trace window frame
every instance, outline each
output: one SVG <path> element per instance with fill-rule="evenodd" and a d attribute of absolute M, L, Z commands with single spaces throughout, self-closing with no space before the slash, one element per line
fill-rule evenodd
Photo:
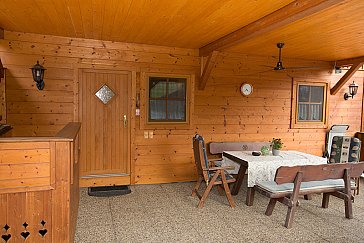
<path fill-rule="evenodd" d="M 143 129 L 190 129 L 192 124 L 191 120 L 193 112 L 193 101 L 194 79 L 194 74 L 182 74 L 178 73 L 174 74 L 168 73 L 151 73 L 141 72 L 140 92 L 141 107 L 140 120 L 140 128 Z M 149 121 L 149 77 L 155 77 L 178 78 L 186 78 L 186 91 L 185 95 L 186 119 L 185 121 Z"/>
<path fill-rule="evenodd" d="M 158 75 L 160 76 L 149 76 L 148 79 L 148 86 L 147 90 L 148 94 L 148 110 L 147 115 L 148 123 L 185 123 L 187 120 L 187 87 L 188 79 L 184 77 L 170 77 L 162 76 Z M 150 95 L 151 89 L 150 84 L 151 78 L 156 78 L 165 79 L 166 81 L 166 85 L 165 89 L 166 93 L 166 97 L 160 98 L 151 98 Z M 174 101 L 183 101 L 185 110 L 184 111 L 183 120 L 181 119 L 177 120 L 169 119 L 168 104 L 169 101 Z M 171 79 L 183 79 L 185 87 L 184 86 L 184 91 L 183 98 L 178 98 L 169 97 L 168 92 L 169 94 L 169 83 L 172 82 Z M 151 119 L 151 115 L 150 102 L 154 100 L 155 101 L 159 100 L 164 101 L 165 101 L 165 106 L 164 110 L 166 115 L 166 119 Z"/>
<path fill-rule="evenodd" d="M 329 90 L 327 82 L 320 82 L 298 81 L 293 81 L 292 84 L 292 101 L 291 108 L 292 106 L 291 119 L 291 128 L 327 128 L 328 126 L 328 100 L 329 96 L 328 94 Z M 299 87 L 300 85 L 311 86 L 319 86 L 324 88 L 323 101 L 322 108 L 323 106 L 322 113 L 323 111 L 322 117 L 322 121 L 299 121 L 298 118 L 298 107 L 299 101 L 298 97 L 299 93 Z"/>

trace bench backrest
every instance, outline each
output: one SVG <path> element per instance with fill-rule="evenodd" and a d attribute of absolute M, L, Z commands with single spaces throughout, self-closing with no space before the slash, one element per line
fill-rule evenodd
<path fill-rule="evenodd" d="M 209 150 L 210 154 L 222 154 L 223 151 L 260 151 L 261 147 L 264 146 L 270 146 L 270 142 L 210 142 L 209 145 Z"/>
<path fill-rule="evenodd" d="M 348 168 L 350 177 L 358 177 L 363 174 L 364 168 L 364 162 L 360 162 L 358 163 L 345 163 L 329 164 L 315 165 L 311 165 L 291 166 L 293 167 L 286 166 L 282 166 L 277 169 L 275 177 L 275 182 L 278 184 L 289 183 L 293 183 L 298 172 L 302 172 L 303 174 L 302 182 L 309 181 L 318 181 L 330 179 L 339 179 L 344 177 L 344 170 Z"/>

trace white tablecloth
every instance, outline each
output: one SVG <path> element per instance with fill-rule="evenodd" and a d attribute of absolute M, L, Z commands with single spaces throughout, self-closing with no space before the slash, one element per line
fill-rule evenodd
<path fill-rule="evenodd" d="M 278 156 L 269 155 L 265 156 L 252 156 L 251 151 L 223 151 L 248 162 L 248 167 L 247 172 L 248 180 L 247 178 L 248 187 L 253 187 L 257 182 L 266 181 L 270 181 L 274 180 L 275 174 L 277 169 L 281 166 L 310 165 L 321 164 L 326 164 L 328 159 L 321 157 L 312 155 L 301 152 L 295 151 L 280 151 L 280 155 Z M 225 157 L 223 157 L 222 165 L 231 165 L 235 166 L 235 170 L 228 172 L 233 174 L 237 174 L 240 167 L 240 164 L 233 161 Z"/>

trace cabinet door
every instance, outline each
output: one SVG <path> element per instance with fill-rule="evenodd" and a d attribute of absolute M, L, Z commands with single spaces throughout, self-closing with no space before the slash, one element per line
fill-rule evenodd
<path fill-rule="evenodd" d="M 4 69 L 4 78 L 0 78 L 0 124 L 6 124 L 6 92 L 5 88 L 6 78 L 6 72 Z"/>

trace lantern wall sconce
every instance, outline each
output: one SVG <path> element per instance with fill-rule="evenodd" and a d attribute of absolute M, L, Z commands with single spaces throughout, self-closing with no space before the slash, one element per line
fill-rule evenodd
<path fill-rule="evenodd" d="M 33 78 L 36 83 L 36 85 L 39 90 L 43 90 L 45 85 L 43 78 L 44 78 L 44 73 L 46 69 L 41 65 L 40 66 L 39 61 L 37 61 L 37 65 L 36 63 L 32 68 L 30 68 L 32 71 Z"/>
<path fill-rule="evenodd" d="M 342 71 L 341 67 L 335 66 L 335 74 L 339 74 L 343 72 Z"/>
<path fill-rule="evenodd" d="M 349 97 L 353 98 L 357 93 L 358 89 L 358 85 L 353 81 L 353 83 L 349 85 L 349 93 L 345 93 L 344 95 L 344 99 L 347 100 L 349 99 Z"/>

